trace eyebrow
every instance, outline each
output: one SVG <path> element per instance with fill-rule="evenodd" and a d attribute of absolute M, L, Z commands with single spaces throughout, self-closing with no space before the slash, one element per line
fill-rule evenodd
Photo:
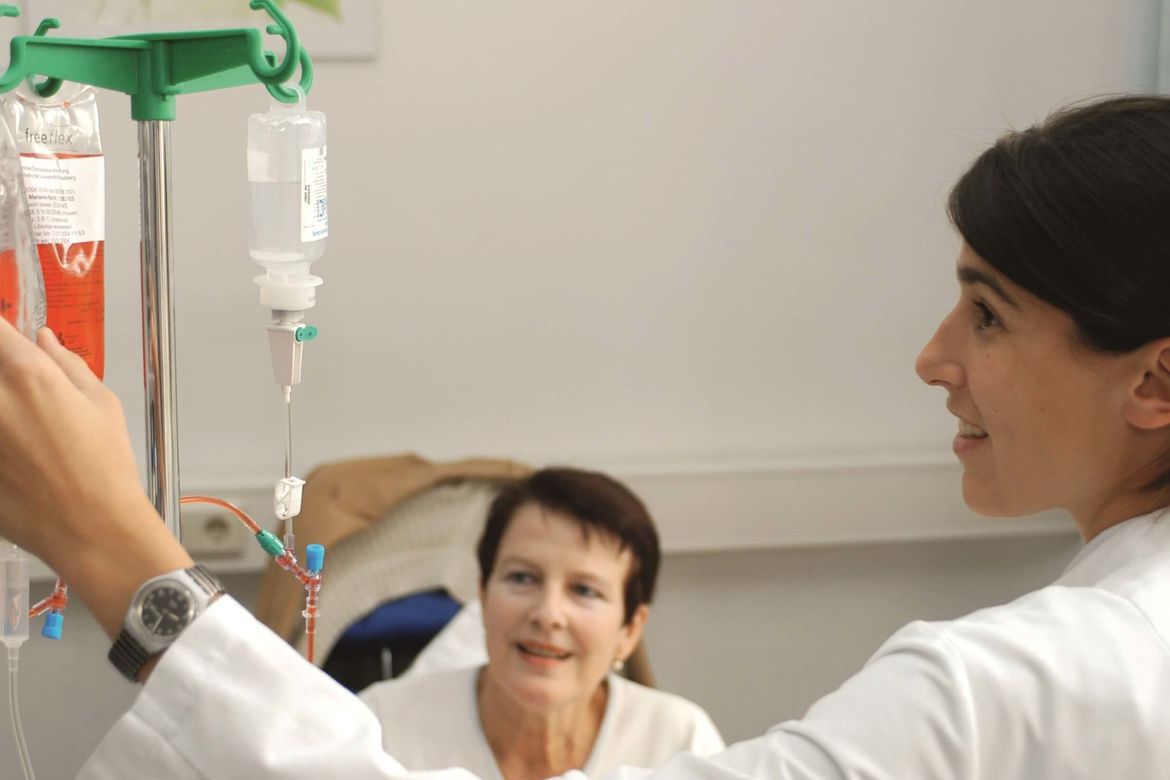
<path fill-rule="evenodd" d="M 609 582 L 605 578 L 590 572 L 584 571 L 574 571 L 570 573 L 571 578 L 583 581 L 603 589 L 608 586 Z"/>
<path fill-rule="evenodd" d="M 965 285 L 982 284 L 991 289 L 999 297 L 1014 308 L 1019 309 L 1019 305 L 1011 296 L 1007 294 L 1003 287 L 995 277 L 979 269 L 961 264 L 957 269 L 957 276 L 960 283 Z"/>
<path fill-rule="evenodd" d="M 540 568 L 531 561 L 525 558 L 513 554 L 500 559 L 497 563 L 498 566 L 510 565 L 517 566 L 521 566 L 536 569 Z"/>

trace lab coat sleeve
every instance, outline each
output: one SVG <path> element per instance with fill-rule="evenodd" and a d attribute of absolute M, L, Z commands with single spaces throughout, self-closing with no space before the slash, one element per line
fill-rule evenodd
<path fill-rule="evenodd" d="M 949 778 L 998 777 L 993 757 L 981 753 L 972 715 L 974 705 L 963 661 L 948 640 L 931 624 L 913 623 L 892 636 L 862 670 L 835 691 L 814 704 L 803 719 L 779 724 L 760 737 L 733 745 L 724 752 L 705 758 L 694 754 L 678 754 L 650 775 L 649 780 L 745 780 L 751 778 L 774 780 L 905 780 L 909 778 Z M 620 774 L 607 780 L 629 780 Z"/>
<path fill-rule="evenodd" d="M 84 780 L 137 778 L 200 779 L 245 777 L 317 780 L 334 776 L 357 780 L 391 778 L 439 780 L 470 780 L 472 774 L 460 769 L 412 774 L 382 750 L 380 727 L 371 712 L 345 689 L 307 662 L 229 596 L 218 599 L 163 656 L 130 710 L 117 722 L 78 775 Z"/>

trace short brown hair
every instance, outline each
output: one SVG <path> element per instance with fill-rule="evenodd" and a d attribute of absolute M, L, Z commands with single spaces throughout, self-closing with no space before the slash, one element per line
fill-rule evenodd
<path fill-rule="evenodd" d="M 654 522 L 641 500 L 621 482 L 601 473 L 565 467 L 541 469 L 524 480 L 504 486 L 491 505 L 477 551 L 482 585 L 486 584 L 494 568 L 500 543 L 515 513 L 521 506 L 532 504 L 563 514 L 577 521 L 585 532 L 596 529 L 616 538 L 622 550 L 629 548 L 633 558 L 624 590 L 624 620 L 628 624 L 638 607 L 651 602 L 660 561 L 659 542 Z"/>

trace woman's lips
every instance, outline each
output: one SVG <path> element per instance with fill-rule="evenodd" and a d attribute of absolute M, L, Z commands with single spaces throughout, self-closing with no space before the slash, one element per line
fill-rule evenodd
<path fill-rule="evenodd" d="M 559 647 L 538 642 L 517 642 L 516 646 L 521 657 L 526 661 L 534 665 L 544 668 L 555 666 L 567 660 L 572 655 L 569 651 Z"/>

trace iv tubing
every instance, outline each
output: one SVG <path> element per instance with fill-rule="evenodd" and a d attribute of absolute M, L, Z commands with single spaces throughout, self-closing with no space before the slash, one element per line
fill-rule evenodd
<path fill-rule="evenodd" d="M 292 476 L 292 424 L 291 397 L 286 396 L 285 400 L 286 406 L 286 429 L 284 473 L 284 477 L 288 478 Z"/>
<path fill-rule="evenodd" d="M 58 577 L 54 589 L 50 595 L 40 601 L 29 610 L 29 617 L 34 618 L 50 611 L 60 612 L 64 610 L 68 603 L 68 587 L 60 577 Z"/>
<path fill-rule="evenodd" d="M 283 386 L 282 393 L 286 407 L 286 430 L 284 472 L 284 476 L 286 480 L 292 476 L 292 454 L 293 450 L 292 433 L 291 386 Z M 294 515 L 290 515 L 286 520 L 284 542 L 284 547 L 295 549 Z"/>
<path fill-rule="evenodd" d="M 198 495 L 191 495 L 180 498 L 180 504 L 205 503 L 220 507 L 227 510 L 235 515 L 251 531 L 255 534 L 260 534 L 262 530 L 258 524 L 244 511 L 230 502 L 210 496 Z"/>
<path fill-rule="evenodd" d="M 25 739 L 19 710 L 18 691 L 18 677 L 17 668 L 19 647 L 8 647 L 9 685 L 9 693 L 10 713 L 14 728 L 20 760 L 26 780 L 35 780 L 31 759 Z"/>
<path fill-rule="evenodd" d="M 291 573 L 306 589 L 306 607 L 302 614 L 306 622 L 306 657 L 311 663 L 314 657 L 316 620 L 318 613 L 318 599 L 321 583 L 321 576 L 319 572 L 310 572 L 300 565 L 291 549 L 287 548 L 273 556 L 277 564 L 283 569 Z M 200 495 L 191 495 L 180 498 L 180 504 L 205 503 L 220 507 L 232 513 L 259 538 L 266 533 L 245 511 L 230 502 L 210 496 Z"/>
<path fill-rule="evenodd" d="M 306 590 L 306 606 L 301 615 L 305 618 L 306 646 L 306 659 L 312 663 L 314 659 L 316 618 L 318 614 L 318 598 L 321 582 L 321 574 L 310 572 L 299 565 L 291 550 L 286 550 L 283 554 L 275 558 L 277 564 L 294 575 L 304 586 Z"/>

